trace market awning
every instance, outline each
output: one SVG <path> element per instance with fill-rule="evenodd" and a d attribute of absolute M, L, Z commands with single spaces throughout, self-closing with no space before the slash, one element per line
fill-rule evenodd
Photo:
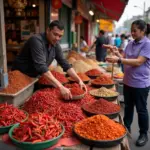
<path fill-rule="evenodd" d="M 100 12 L 104 14 L 110 19 L 112 19 L 118 21 L 122 14 L 128 1 L 129 0 L 92 0 L 92 2 Z"/>

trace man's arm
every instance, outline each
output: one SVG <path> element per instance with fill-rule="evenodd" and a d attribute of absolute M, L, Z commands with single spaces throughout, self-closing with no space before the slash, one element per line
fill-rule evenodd
<path fill-rule="evenodd" d="M 29 42 L 30 42 L 31 55 L 32 55 L 34 66 L 36 70 L 40 75 L 44 75 L 50 82 L 51 83 L 56 87 L 58 87 L 60 89 L 61 93 L 65 99 L 69 99 L 73 97 L 72 96 L 69 89 L 65 88 L 51 73 L 48 68 L 47 64 L 46 63 L 46 57 L 44 53 L 44 48 L 42 42 L 43 41 L 39 41 L 41 40 L 35 37 L 34 37 L 32 38 L 31 38 Z"/>
<path fill-rule="evenodd" d="M 76 73 L 72 67 L 64 57 L 62 51 L 61 47 L 59 45 L 56 50 L 56 59 L 63 69 L 63 70 L 69 74 L 69 76 L 70 76 L 76 81 L 80 84 L 81 88 L 83 88 L 87 91 L 86 87 L 82 81 Z"/>

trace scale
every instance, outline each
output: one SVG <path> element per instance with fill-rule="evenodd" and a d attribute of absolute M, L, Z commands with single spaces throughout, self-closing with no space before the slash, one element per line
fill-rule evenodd
<path fill-rule="evenodd" d="M 1 68 L 0 69 L 0 89 L 7 87 L 8 83 L 8 74 L 3 72 L 5 71 Z"/>

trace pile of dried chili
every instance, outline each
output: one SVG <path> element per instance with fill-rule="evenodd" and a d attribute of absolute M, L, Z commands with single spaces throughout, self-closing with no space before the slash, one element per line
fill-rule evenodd
<path fill-rule="evenodd" d="M 76 133 L 83 137 L 87 139 L 94 140 L 114 140 L 123 136 L 126 132 L 126 130 L 124 126 L 120 124 L 115 122 L 115 121 L 110 119 L 107 117 L 103 115 L 95 115 L 95 116 L 88 118 L 85 119 L 75 124 L 75 128 L 74 129 Z"/>
<path fill-rule="evenodd" d="M 7 87 L 1 90 L 0 89 L 0 93 L 13 94 L 17 93 L 19 91 L 28 85 L 33 81 L 33 79 L 24 74 L 19 71 L 15 70 L 17 71 L 11 71 L 8 73 L 8 77 L 9 83 Z"/>
<path fill-rule="evenodd" d="M 81 89 L 80 85 L 76 83 L 72 84 L 67 84 L 66 87 L 70 89 L 72 96 L 76 96 L 84 94 L 86 92 L 82 89 Z"/>
<path fill-rule="evenodd" d="M 27 116 L 24 111 L 20 110 L 12 105 L 9 105 L 6 103 L 2 104 L 0 104 L 0 127 L 3 126 L 8 126 L 13 124 L 18 123 L 24 120 Z"/>
<path fill-rule="evenodd" d="M 109 77 L 105 75 L 100 75 L 100 76 L 93 80 L 92 83 L 97 84 L 105 84 L 103 85 L 108 84 L 114 84 L 114 81 Z"/>
<path fill-rule="evenodd" d="M 65 75 L 55 71 L 51 71 L 51 72 L 56 79 L 60 82 L 63 83 L 67 83 L 68 81 L 68 79 L 64 76 Z M 49 80 L 44 76 L 42 76 L 40 77 L 38 82 L 40 83 L 38 84 L 49 85 L 51 84 Z"/>
<path fill-rule="evenodd" d="M 64 125 L 66 130 L 65 131 L 64 137 L 70 137 L 72 134 L 72 125 L 85 117 L 81 109 L 81 104 L 88 103 L 86 102 L 91 100 L 95 101 L 94 100 L 89 94 L 89 98 L 81 100 L 83 102 L 66 103 L 62 100 L 61 99 L 61 95 L 59 89 L 52 89 L 48 88 L 36 92 L 28 101 L 27 100 L 23 106 L 23 109 L 27 111 L 30 114 L 37 112 L 47 113 L 52 117 L 57 120 Z"/>
<path fill-rule="evenodd" d="M 80 78 L 82 81 L 89 81 L 90 79 L 86 74 L 82 73 L 77 73 L 77 74 Z M 70 77 L 70 80 L 73 81 L 74 81 L 74 79 Z"/>
<path fill-rule="evenodd" d="M 62 129 L 59 122 L 58 121 L 54 121 L 48 114 L 36 113 L 35 114 L 31 114 L 28 120 L 25 122 L 19 124 L 19 127 L 15 128 L 13 132 L 13 138 L 14 138 L 19 141 L 24 142 L 30 142 L 35 143 L 44 141 L 52 139 L 60 135 L 62 131 Z"/>
<path fill-rule="evenodd" d="M 88 71 L 85 73 L 87 76 L 98 76 L 102 74 L 98 69 L 93 69 Z"/>
<path fill-rule="evenodd" d="M 84 109 L 89 112 L 97 114 L 109 114 L 117 112 L 121 111 L 120 110 L 120 106 L 117 104 L 111 103 L 113 102 L 107 102 L 109 101 L 102 99 L 100 99 L 94 102 L 88 103 L 84 105 L 83 106 Z"/>

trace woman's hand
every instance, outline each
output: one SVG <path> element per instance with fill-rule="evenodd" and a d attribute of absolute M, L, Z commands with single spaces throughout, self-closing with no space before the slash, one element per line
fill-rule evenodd
<path fill-rule="evenodd" d="M 115 46 L 103 44 L 103 47 L 109 49 L 110 49 L 111 52 L 117 56 L 120 56 L 119 49 Z"/>
<path fill-rule="evenodd" d="M 60 89 L 61 95 L 62 93 L 63 98 L 67 100 L 72 99 L 72 95 L 69 89 L 63 86 L 61 86 Z"/>
<path fill-rule="evenodd" d="M 106 57 L 106 61 L 110 62 L 111 63 L 117 63 L 119 59 L 119 57 L 115 56 L 110 56 L 112 57 L 107 56 L 109 57 Z"/>

